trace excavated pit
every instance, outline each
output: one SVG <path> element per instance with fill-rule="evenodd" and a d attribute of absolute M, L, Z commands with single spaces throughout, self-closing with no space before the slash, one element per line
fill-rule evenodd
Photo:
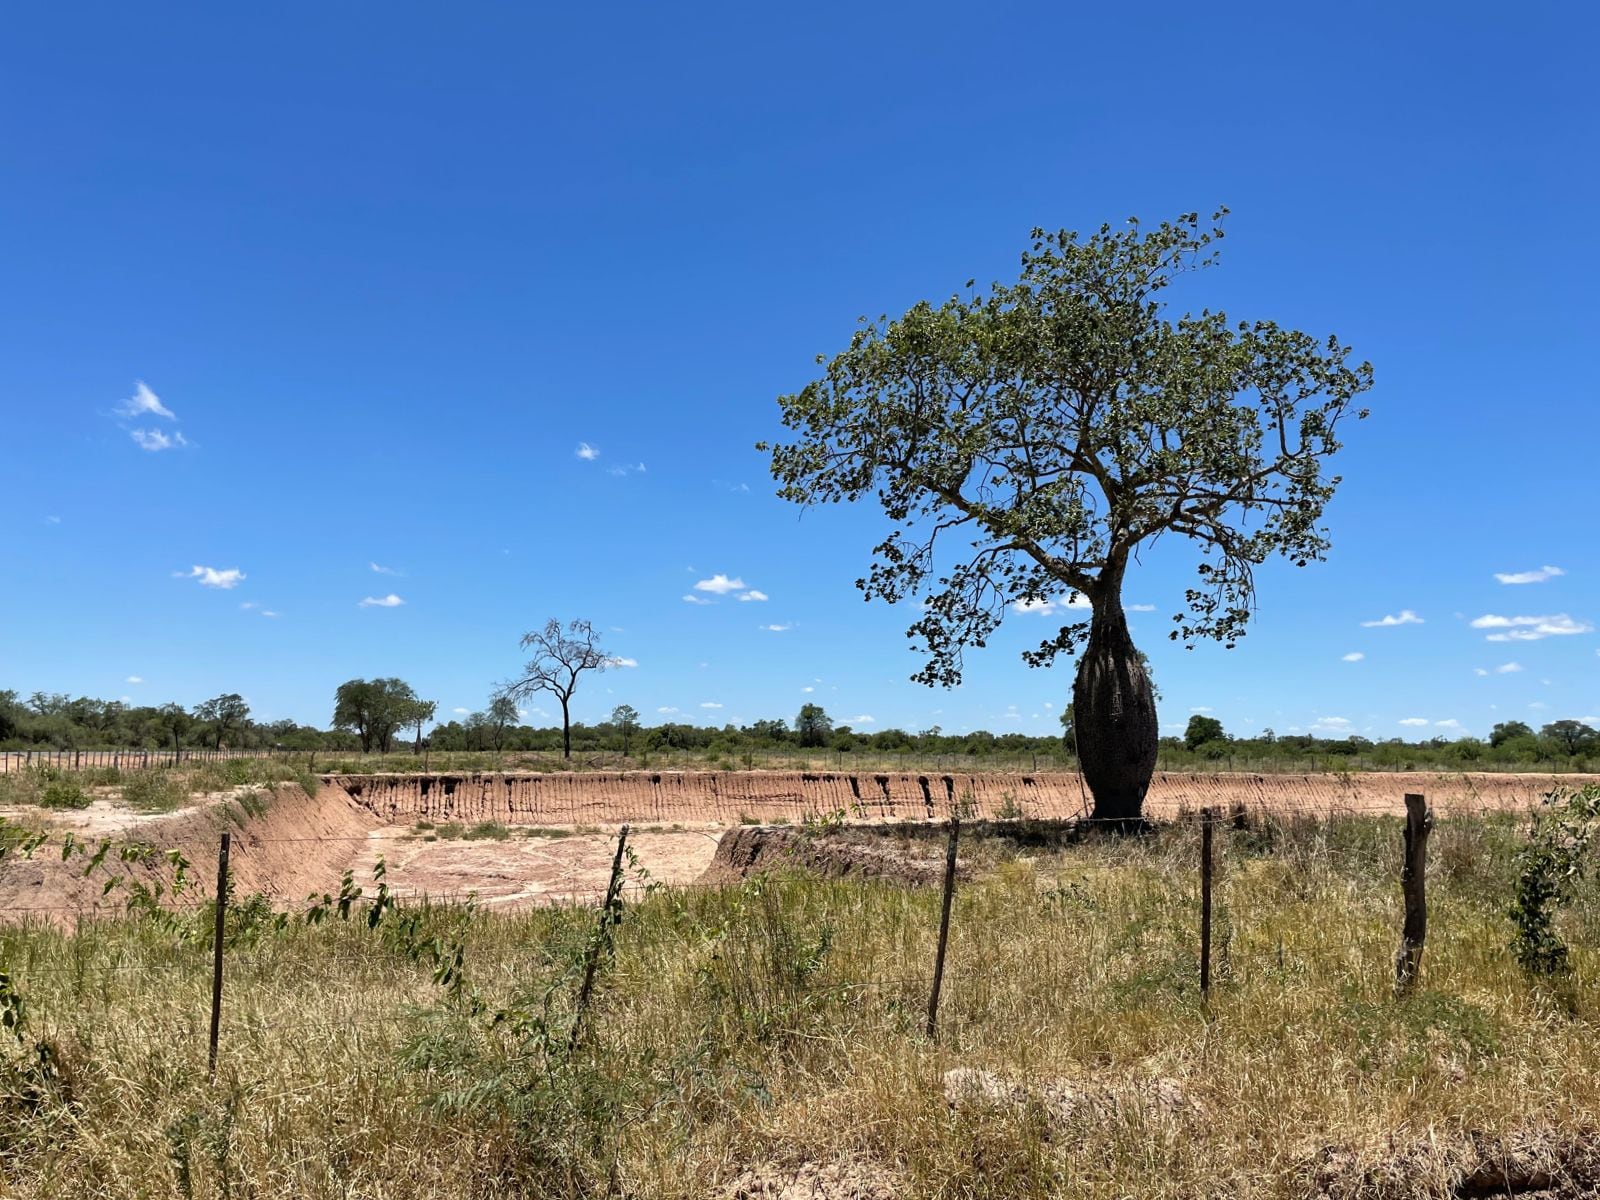
<path fill-rule="evenodd" d="M 383 824 L 407 824 L 422 820 L 572 826 L 635 823 L 706 822 L 725 825 L 778 823 L 841 813 L 850 821 L 940 821 L 956 810 L 966 816 L 1070 819 L 1086 813 L 1086 796 L 1077 773 L 988 774 L 797 772 L 644 772 L 417 775 L 339 775 L 326 778 Z M 1376 773 L 1277 775 L 1157 773 L 1147 794 L 1146 813 L 1157 820 L 1208 806 L 1283 814 L 1402 813 L 1405 793 L 1422 792 L 1437 812 L 1526 808 L 1551 788 L 1600 781 L 1600 776 L 1493 773 Z"/>

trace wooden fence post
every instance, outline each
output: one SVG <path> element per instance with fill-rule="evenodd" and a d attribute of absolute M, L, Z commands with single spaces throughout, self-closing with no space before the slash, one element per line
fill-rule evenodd
<path fill-rule="evenodd" d="M 230 833 L 225 830 L 221 835 L 219 852 L 215 906 L 212 999 L 209 1039 L 208 1074 L 211 1081 L 215 1080 L 219 1038 L 223 982 L 223 947 L 227 904 Z"/>
<path fill-rule="evenodd" d="M 929 1002 L 927 1025 L 927 1035 L 932 1041 L 937 1039 L 937 1019 L 946 955 L 947 943 L 956 877 L 957 853 L 960 823 L 958 814 L 952 813 L 950 820 L 943 888 L 941 915 L 933 977 Z"/>
<path fill-rule="evenodd" d="M 1401 995 L 1410 992 L 1418 975 L 1426 937 L 1427 921 L 1425 877 L 1427 840 L 1433 826 L 1433 814 L 1421 794 L 1405 794 L 1406 817 L 1401 882 L 1405 911 L 1401 943 L 1395 958 L 1396 989 Z"/>
<path fill-rule="evenodd" d="M 1209 806 L 1201 810 L 1202 825 L 1200 989 L 1202 998 L 1208 997 L 1211 983 L 1211 948 L 1214 810 Z"/>
<path fill-rule="evenodd" d="M 600 919 L 596 937 L 588 953 L 584 974 L 576 1005 L 573 1025 L 568 1044 L 568 1054 L 575 1050 L 580 1037 L 601 953 L 610 940 L 609 931 L 620 917 L 619 895 L 622 883 L 625 846 L 630 827 L 624 824 L 621 828 L 606 894 L 600 913 Z"/>

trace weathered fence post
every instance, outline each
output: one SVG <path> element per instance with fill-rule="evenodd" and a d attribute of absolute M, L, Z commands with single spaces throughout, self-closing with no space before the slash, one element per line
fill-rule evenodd
<path fill-rule="evenodd" d="M 1208 997 L 1211 983 L 1211 949 L 1214 811 L 1210 806 L 1201 809 L 1202 825 L 1201 869 L 1201 936 L 1200 959 L 1200 989 L 1202 998 Z"/>
<path fill-rule="evenodd" d="M 1395 958 L 1396 990 L 1402 994 L 1409 992 L 1417 979 L 1426 937 L 1427 920 L 1425 883 L 1427 838 L 1433 826 L 1433 814 L 1421 794 L 1405 794 L 1406 817 L 1401 882 L 1405 911 L 1401 943 Z"/>
<path fill-rule="evenodd" d="M 227 904 L 230 833 L 225 830 L 221 835 L 219 852 L 215 906 L 212 1001 L 209 1039 L 208 1072 L 211 1082 L 215 1080 L 220 1024 L 223 981 L 223 947 Z"/>
<path fill-rule="evenodd" d="M 927 1035 L 932 1041 L 937 1039 L 937 1019 L 946 955 L 947 944 L 956 876 L 957 853 L 960 822 L 958 814 L 951 813 L 943 887 L 941 915 L 933 977 L 929 1002 L 927 1025 Z"/>
<path fill-rule="evenodd" d="M 621 828 L 606 894 L 600 913 L 600 919 L 596 937 L 590 948 L 576 1005 L 573 1025 L 568 1044 L 568 1054 L 575 1049 L 580 1037 L 601 953 L 610 940 L 609 931 L 621 915 L 616 911 L 620 906 L 619 895 L 622 883 L 625 846 L 630 826 L 624 824 Z"/>

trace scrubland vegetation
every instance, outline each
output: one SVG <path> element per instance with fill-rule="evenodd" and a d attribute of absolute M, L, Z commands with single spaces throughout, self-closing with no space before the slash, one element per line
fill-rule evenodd
<path fill-rule="evenodd" d="M 771 873 L 721 888 L 654 889 L 628 905 L 601 966 L 589 1020 L 569 1053 L 578 975 L 597 934 L 594 910 L 563 907 L 494 915 L 468 907 L 384 907 L 373 924 L 361 904 L 278 922 L 265 904 L 238 896 L 229 914 L 226 994 L 216 1083 L 205 1075 L 211 919 L 208 907 L 61 930 L 36 924 L 0 932 L 5 1047 L 0 1149 L 7 1192 L 24 1196 L 761 1196 L 745 1172 L 759 1164 L 848 1163 L 889 1196 L 1299 1196 L 1349 1182 L 1348 1195 L 1447 1195 L 1471 1134 L 1576 1132 L 1600 1122 L 1599 890 L 1575 875 L 1556 925 L 1570 949 L 1560 972 L 1528 973 L 1510 948 L 1524 823 L 1512 816 L 1442 819 L 1431 838 L 1430 931 L 1420 989 L 1402 1001 L 1391 990 L 1399 922 L 1398 821 L 1367 818 L 1229 829 L 1220 840 L 1215 983 L 1209 1002 L 1197 993 L 1197 831 L 1187 822 L 1152 834 L 1030 849 L 999 840 L 965 847 L 972 877 L 957 893 L 938 1044 L 923 1033 L 939 901 L 935 890 Z M 951 1107 L 943 1076 L 963 1066 L 1041 1089 L 1059 1080 L 1097 1096 L 1133 1096 L 1160 1079 L 1172 1104 L 1099 1102 L 1066 1112 L 1039 1102 Z"/>

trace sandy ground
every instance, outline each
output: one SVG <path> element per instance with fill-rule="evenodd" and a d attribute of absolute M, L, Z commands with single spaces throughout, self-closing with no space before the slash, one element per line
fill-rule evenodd
<path fill-rule="evenodd" d="M 385 859 L 388 884 L 397 896 L 463 899 L 472 892 L 488 907 L 571 901 L 589 902 L 604 896 L 618 841 L 615 833 L 571 832 L 563 836 L 527 836 L 516 828 L 506 840 L 427 839 L 408 827 L 389 827 L 375 830 L 353 864 L 357 882 L 367 886 L 379 855 Z M 628 842 L 636 857 L 636 866 L 628 866 L 626 891 L 636 891 L 650 881 L 679 885 L 695 882 L 712 862 L 722 829 L 710 826 L 699 828 L 641 830 L 630 834 Z"/>

